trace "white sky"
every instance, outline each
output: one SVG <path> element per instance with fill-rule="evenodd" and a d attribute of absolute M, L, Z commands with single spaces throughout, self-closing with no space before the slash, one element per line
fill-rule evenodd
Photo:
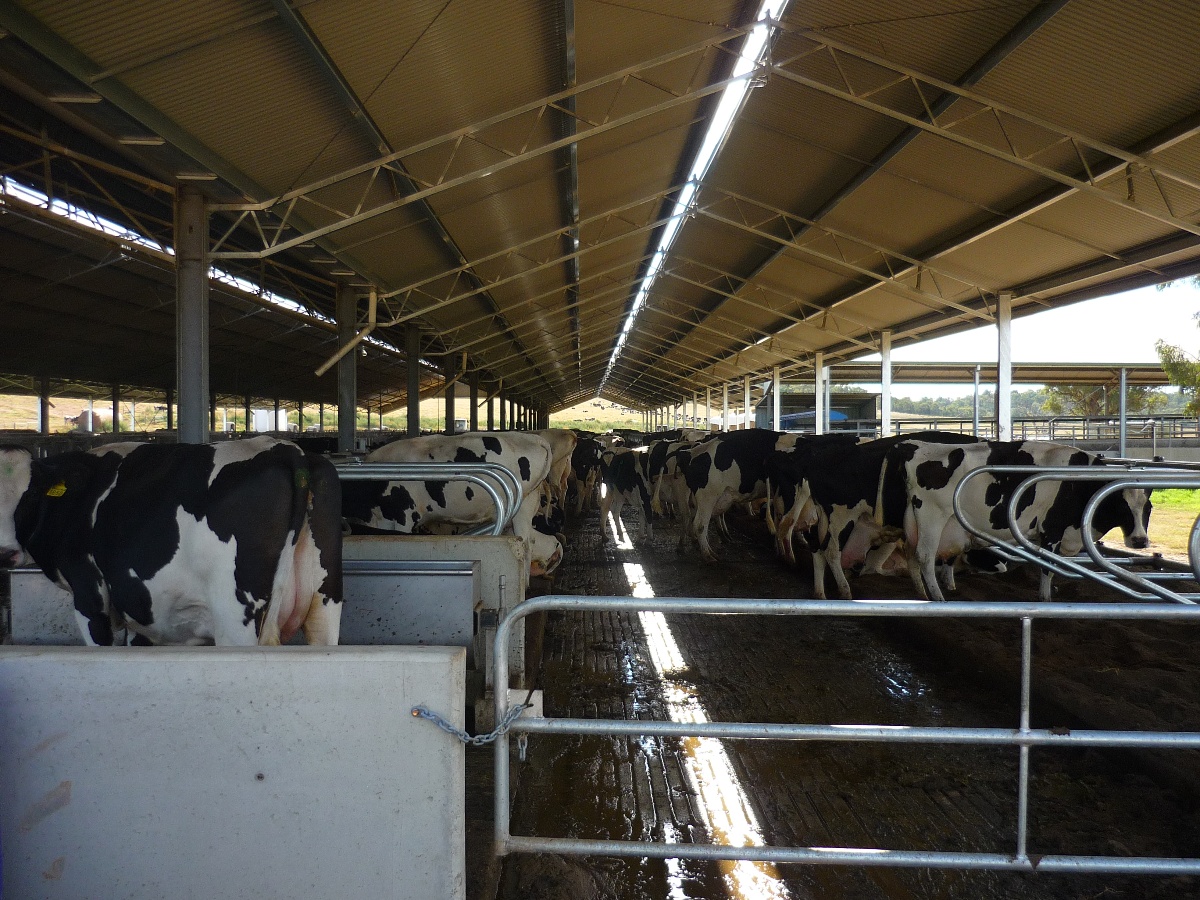
<path fill-rule="evenodd" d="M 1152 286 L 1014 319 L 1012 326 L 1013 362 L 1158 363 L 1154 343 L 1160 338 L 1194 355 L 1200 355 L 1200 330 L 1194 317 L 1200 310 L 1200 290 L 1182 281 L 1160 291 Z M 995 326 L 986 326 L 957 335 L 934 339 L 893 349 L 893 362 L 987 362 L 996 360 L 997 339 Z M 972 385 L 910 385 L 893 382 L 893 395 L 906 397 L 967 396 L 973 392 Z M 1015 390 L 1031 390 L 1032 385 L 1017 384 Z M 878 353 L 862 359 L 879 360 Z"/>

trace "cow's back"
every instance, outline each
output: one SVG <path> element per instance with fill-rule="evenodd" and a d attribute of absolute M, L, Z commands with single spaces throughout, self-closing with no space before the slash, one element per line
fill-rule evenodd
<path fill-rule="evenodd" d="M 38 521 L 23 520 L 28 550 L 49 577 L 68 583 L 95 643 L 113 642 L 106 605 L 151 643 L 253 644 L 267 632 L 285 639 L 300 625 L 320 633 L 319 643 L 336 643 L 341 595 L 340 493 L 335 470 L 326 459 L 305 454 L 289 442 L 264 437 L 216 444 L 126 444 L 39 460 L 36 495 Z"/>
<path fill-rule="evenodd" d="M 545 438 L 531 433 L 511 432 L 468 432 L 454 435 L 426 435 L 399 439 L 376 449 L 364 457 L 364 462 L 428 462 L 461 463 L 482 462 L 499 464 L 513 473 L 521 484 L 523 496 L 527 496 L 539 487 L 550 472 L 554 457 L 551 446 Z"/>

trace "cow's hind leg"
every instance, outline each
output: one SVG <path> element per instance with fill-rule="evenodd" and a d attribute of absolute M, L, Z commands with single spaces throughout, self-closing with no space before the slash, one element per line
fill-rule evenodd
<path fill-rule="evenodd" d="M 859 573 L 860 575 L 883 574 L 883 566 L 895 550 L 898 542 L 890 541 L 868 551 L 865 555 L 863 565 Z"/>
<path fill-rule="evenodd" d="M 647 543 L 651 541 L 653 537 L 653 509 L 650 495 L 646 491 L 641 491 L 643 517 L 641 533 L 638 539 L 643 543 Z"/>
<path fill-rule="evenodd" d="M 942 583 L 947 591 L 957 591 L 955 572 L 955 567 L 957 558 L 948 561 L 940 567 Z"/>
<path fill-rule="evenodd" d="M 1041 569 L 1039 587 L 1039 596 L 1041 601 L 1050 601 L 1052 596 L 1051 581 L 1052 583 L 1053 573 L 1046 569 Z"/>
<path fill-rule="evenodd" d="M 825 575 L 825 566 L 826 560 L 823 551 L 819 550 L 815 550 L 810 552 L 812 562 L 813 576 L 813 598 L 822 600 L 826 599 L 825 586 L 824 587 Z"/>
<path fill-rule="evenodd" d="M 698 545 L 702 556 L 712 562 L 716 562 L 717 558 L 710 545 L 708 535 L 710 520 L 713 515 L 714 504 L 706 497 L 696 497 L 696 511 L 691 524 L 691 535 Z"/>
<path fill-rule="evenodd" d="M 602 503 L 601 516 L 601 525 L 602 531 L 607 528 L 611 517 L 617 541 L 624 542 L 628 541 L 628 535 L 622 520 L 621 515 L 625 501 L 623 495 L 611 488 Z"/>
<path fill-rule="evenodd" d="M 339 640 L 342 604 L 334 601 L 318 592 L 312 595 L 308 614 L 303 623 L 303 629 L 306 641 L 310 645 L 336 646 Z"/>
<path fill-rule="evenodd" d="M 944 602 L 945 598 L 938 583 L 936 570 L 937 550 L 936 542 L 931 546 L 929 541 L 918 540 L 916 551 L 916 557 L 918 577 L 925 588 L 921 595 L 929 599 Z"/>
<path fill-rule="evenodd" d="M 842 552 L 840 547 L 836 541 L 831 540 L 824 550 L 824 554 L 837 586 L 840 599 L 847 600 L 853 599 L 852 592 L 847 580 L 841 561 Z"/>

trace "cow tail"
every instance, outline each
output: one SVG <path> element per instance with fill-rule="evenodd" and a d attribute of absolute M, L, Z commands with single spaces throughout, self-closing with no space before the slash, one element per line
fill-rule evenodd
<path fill-rule="evenodd" d="M 310 455 L 310 489 L 307 501 L 307 523 L 318 553 L 318 572 L 323 578 L 316 588 L 324 602 L 340 605 L 342 598 L 342 516 L 341 483 L 333 464 L 323 457 Z"/>
<path fill-rule="evenodd" d="M 770 534 L 775 535 L 777 530 L 777 526 L 773 514 L 773 497 L 771 480 L 769 475 L 766 480 L 766 490 L 765 519 Z"/>
<path fill-rule="evenodd" d="M 653 512 L 657 515 L 662 516 L 664 512 L 660 497 L 660 490 L 662 481 L 665 475 L 661 473 L 653 479 L 653 491 L 651 499 L 651 505 Z"/>
<path fill-rule="evenodd" d="M 881 468 L 878 479 L 877 492 L 873 515 L 874 522 L 876 526 L 881 527 L 884 525 L 884 503 L 883 498 L 885 481 L 886 481 L 888 469 L 888 458 L 886 453 L 881 464 Z"/>

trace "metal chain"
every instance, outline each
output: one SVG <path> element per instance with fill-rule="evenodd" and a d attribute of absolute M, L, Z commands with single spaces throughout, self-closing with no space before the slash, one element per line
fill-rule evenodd
<path fill-rule="evenodd" d="M 444 731 L 458 738 L 461 742 L 475 746 L 483 746 L 495 741 L 499 736 L 507 733 L 524 710 L 532 707 L 532 704 L 526 703 L 513 706 L 507 712 L 504 718 L 493 731 L 483 734 L 473 736 L 458 728 L 434 712 L 422 706 L 412 707 L 411 714 L 415 717 L 427 719 Z"/>

